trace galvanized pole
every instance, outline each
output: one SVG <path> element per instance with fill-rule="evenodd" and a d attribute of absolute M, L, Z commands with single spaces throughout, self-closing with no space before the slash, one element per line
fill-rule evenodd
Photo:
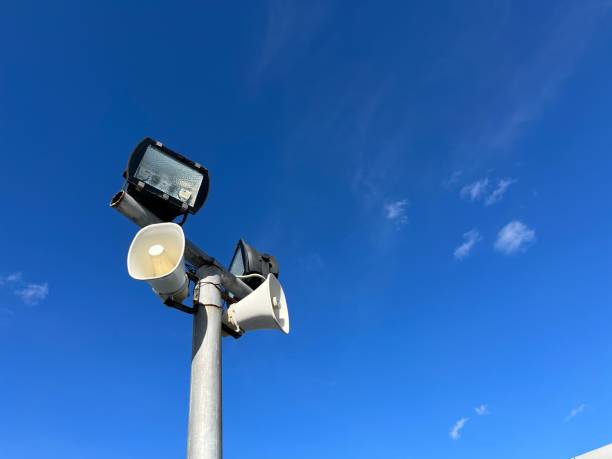
<path fill-rule="evenodd" d="M 222 424 L 221 337 L 222 304 L 221 287 L 221 277 L 217 269 L 203 266 L 198 272 L 199 281 L 195 298 L 198 304 L 197 311 L 194 315 L 193 326 L 192 356 L 187 455 L 187 459 L 222 459 Z"/>

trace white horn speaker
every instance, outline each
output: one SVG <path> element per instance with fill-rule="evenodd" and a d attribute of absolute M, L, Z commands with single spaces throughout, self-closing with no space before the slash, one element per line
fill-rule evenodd
<path fill-rule="evenodd" d="M 188 294 L 188 279 L 185 271 L 184 262 L 185 238 L 182 228 L 174 223 L 152 224 L 142 228 L 135 236 L 128 251 L 127 262 L 128 272 L 131 277 L 137 280 L 146 281 L 163 300 L 170 298 L 179 302 L 186 298 Z"/>
<path fill-rule="evenodd" d="M 277 329 L 288 335 L 290 327 L 287 304 L 284 292 L 278 280 L 273 274 L 269 274 L 264 282 L 256 289 L 246 297 L 240 301 L 230 306 L 224 314 L 224 322 L 237 331 L 246 331 L 262 329 Z"/>

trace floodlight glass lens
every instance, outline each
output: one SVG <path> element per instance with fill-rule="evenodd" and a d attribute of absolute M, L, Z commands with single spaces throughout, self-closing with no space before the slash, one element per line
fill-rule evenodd
<path fill-rule="evenodd" d="M 138 167 L 135 174 L 135 178 L 182 202 L 193 208 L 197 196 L 203 181 L 203 175 L 199 172 L 180 162 L 168 155 L 152 146 L 148 146 Z"/>
<path fill-rule="evenodd" d="M 242 255 L 242 251 L 238 248 L 237 248 L 229 268 L 230 273 L 236 276 L 243 275 L 245 272 L 244 263 Z"/>

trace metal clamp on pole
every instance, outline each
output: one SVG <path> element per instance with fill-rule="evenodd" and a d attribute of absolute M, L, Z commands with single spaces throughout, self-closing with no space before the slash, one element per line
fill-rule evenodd
<path fill-rule="evenodd" d="M 192 315 L 196 313 L 199 305 L 196 303 L 193 308 L 180 303 L 169 298 L 164 301 L 164 305 Z M 236 331 L 224 323 L 222 323 L 222 329 L 224 333 L 234 338 L 234 339 L 238 339 L 242 337 L 242 333 Z"/>

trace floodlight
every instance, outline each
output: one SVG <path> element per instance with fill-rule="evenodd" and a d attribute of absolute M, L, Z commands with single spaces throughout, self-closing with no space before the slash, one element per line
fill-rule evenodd
<path fill-rule="evenodd" d="M 171 221 L 181 214 L 196 213 L 202 206 L 207 196 L 209 189 L 209 178 L 207 169 L 198 163 L 192 161 L 166 147 L 162 143 L 147 137 L 138 144 L 131 155 L 124 176 L 127 180 L 128 192 L 139 202 L 164 221 Z"/>
<path fill-rule="evenodd" d="M 273 274 L 277 279 L 279 274 L 279 267 L 275 257 L 265 253 L 260 253 L 241 239 L 238 243 L 229 268 L 230 273 L 238 277 L 241 277 L 243 281 L 253 289 L 257 288 L 269 274 Z"/>

